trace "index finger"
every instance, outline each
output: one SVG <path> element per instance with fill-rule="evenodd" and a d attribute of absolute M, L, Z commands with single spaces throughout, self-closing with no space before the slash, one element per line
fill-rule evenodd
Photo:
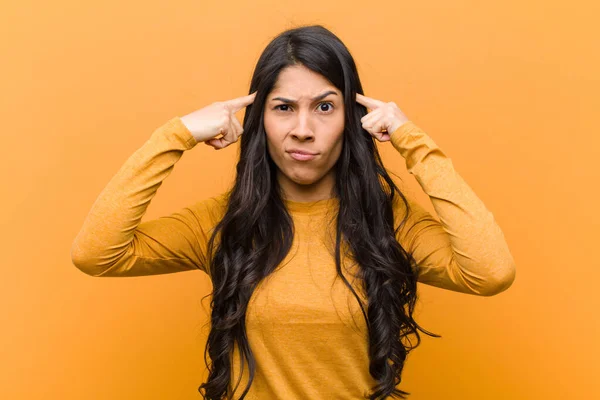
<path fill-rule="evenodd" d="M 255 91 L 254 93 L 227 101 L 226 102 L 227 105 L 231 108 L 233 112 L 236 112 L 249 105 L 252 104 L 256 96 L 257 91 L 256 93 Z"/>
<path fill-rule="evenodd" d="M 361 104 L 370 109 L 373 110 L 383 105 L 384 103 L 378 100 L 367 97 L 358 93 L 356 95 L 356 101 L 360 104 Z"/>

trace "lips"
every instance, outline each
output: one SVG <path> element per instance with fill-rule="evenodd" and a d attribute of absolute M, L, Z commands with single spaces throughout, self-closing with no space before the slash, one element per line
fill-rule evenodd
<path fill-rule="evenodd" d="M 306 155 L 315 155 L 318 153 L 311 152 L 306 150 L 298 149 L 291 149 L 286 151 L 289 153 L 294 153 Z"/>
<path fill-rule="evenodd" d="M 287 150 L 287 151 L 294 160 L 301 161 L 306 161 L 311 160 L 315 158 L 316 154 L 305 150 L 297 149 L 289 149 L 291 150 Z"/>

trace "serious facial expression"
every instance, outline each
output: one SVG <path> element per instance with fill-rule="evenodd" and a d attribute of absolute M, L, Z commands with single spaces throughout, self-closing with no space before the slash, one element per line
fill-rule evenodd
<path fill-rule="evenodd" d="M 324 179 L 333 182 L 335 174 L 334 167 L 341 153 L 345 118 L 343 94 L 323 76 L 301 65 L 288 66 L 281 71 L 275 85 L 267 97 L 264 110 L 264 120 L 269 154 L 279 169 L 278 179 L 282 187 L 293 185 L 308 185 L 317 184 Z"/>

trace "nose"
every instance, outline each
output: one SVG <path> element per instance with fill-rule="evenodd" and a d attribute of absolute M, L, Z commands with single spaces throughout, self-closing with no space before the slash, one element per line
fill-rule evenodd
<path fill-rule="evenodd" d="M 311 124 L 309 112 L 299 112 L 298 117 L 296 121 L 296 125 L 290 133 L 292 136 L 294 138 L 301 141 L 309 141 L 314 140 L 314 133 L 312 129 Z"/>

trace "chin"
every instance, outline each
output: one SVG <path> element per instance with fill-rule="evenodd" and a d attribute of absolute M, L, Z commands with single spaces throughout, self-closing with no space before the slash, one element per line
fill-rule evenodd
<path fill-rule="evenodd" d="M 305 177 L 296 177 L 290 180 L 299 185 L 307 186 L 313 184 L 318 181 L 318 179 Z"/>
<path fill-rule="evenodd" d="M 287 175 L 288 179 L 296 184 L 305 186 L 313 184 L 319 181 L 322 177 L 317 176 L 309 174 L 296 174 L 292 175 Z"/>

